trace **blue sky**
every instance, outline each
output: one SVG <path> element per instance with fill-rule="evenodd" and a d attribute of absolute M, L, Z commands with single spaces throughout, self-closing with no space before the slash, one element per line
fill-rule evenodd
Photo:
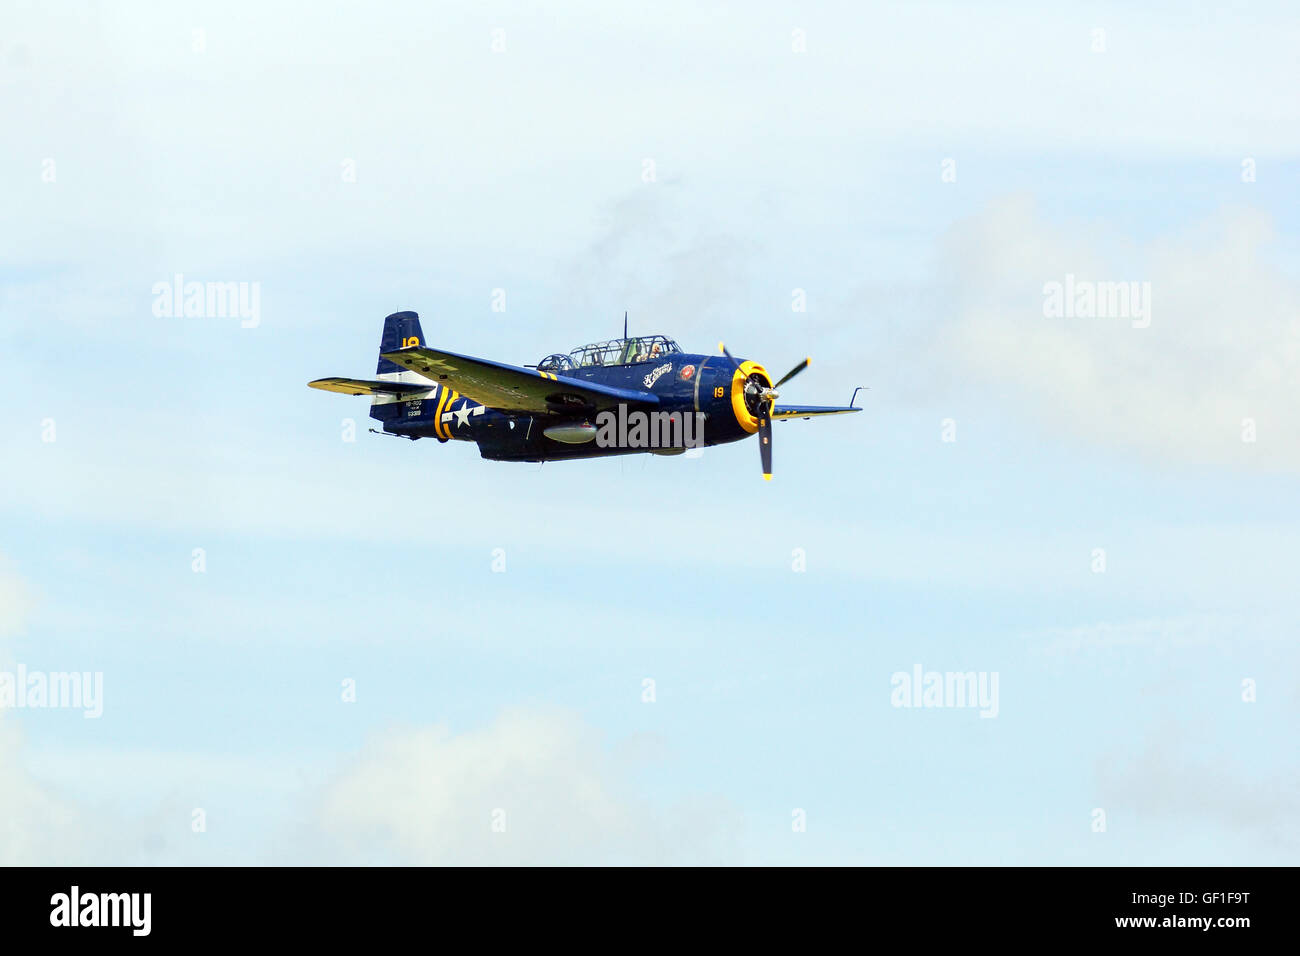
<path fill-rule="evenodd" d="M 1 102 L 12 145 L 1 154 L 0 365 L 10 384 L 0 424 L 0 669 L 103 672 L 104 714 L 18 708 L 0 712 L 0 861 L 23 863 L 414 863 L 1279 864 L 1297 857 L 1297 600 L 1300 347 L 1298 21 L 1285 5 L 1228 6 L 1198 19 L 1174 5 L 990 5 L 670 5 L 626 11 L 576 2 L 543 17 L 522 5 L 261 6 L 177 3 L 145 14 L 89 4 L 8 8 L 0 35 Z M 861 416 L 777 426 L 774 482 L 762 483 L 753 443 L 707 450 L 702 457 L 524 465 L 483 462 L 473 447 L 368 436 L 365 401 L 307 390 L 313 377 L 370 374 L 384 314 L 413 308 L 434 345 L 522 364 L 632 326 L 707 352 L 718 341 L 777 370 L 814 356 L 789 397 L 831 405 L 868 384 Z M 1064 277 L 1151 284 L 1152 322 L 1044 316 L 1043 286 Z M 152 288 L 174 276 L 260 284 L 260 320 L 155 317 Z M 891 678 L 922 668 L 998 675 L 998 710 L 893 707 Z"/>

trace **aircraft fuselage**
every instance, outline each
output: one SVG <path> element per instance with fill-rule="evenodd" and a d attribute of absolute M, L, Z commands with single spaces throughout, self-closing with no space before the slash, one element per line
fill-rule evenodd
<path fill-rule="evenodd" d="M 639 363 L 569 369 L 556 379 L 560 400 L 544 415 L 493 408 L 475 402 L 435 381 L 426 393 L 389 397 L 373 404 L 370 415 L 381 422 L 385 432 L 406 437 L 476 442 L 485 459 L 535 461 L 578 459 L 640 453 L 678 454 L 690 447 L 702 447 L 738 441 L 757 431 L 757 421 L 744 402 L 744 382 L 752 375 L 768 378 L 761 366 L 723 356 L 675 352 Z M 656 395 L 658 405 L 631 403 L 613 410 L 594 412 L 575 403 L 570 411 L 563 402 L 564 379 L 608 385 Z M 638 434 L 636 425 L 644 420 L 646 428 Z"/>

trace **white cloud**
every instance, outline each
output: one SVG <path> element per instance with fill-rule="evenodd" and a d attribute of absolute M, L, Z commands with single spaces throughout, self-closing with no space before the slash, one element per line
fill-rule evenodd
<path fill-rule="evenodd" d="M 516 709 L 480 730 L 454 734 L 445 723 L 388 729 L 342 757 L 324 751 L 252 757 L 219 753 L 86 747 L 22 754 L 15 735 L 0 736 L 0 771 L 16 783 L 0 795 L 0 863 L 223 865 L 272 862 L 277 865 L 463 864 L 468 865 L 701 864 L 743 861 L 738 846 L 740 811 L 722 796 L 699 794 L 662 808 L 638 798 L 643 774 L 669 760 L 658 737 L 634 734 L 611 746 L 578 718 L 563 713 Z M 191 808 L 202 806 L 207 814 L 207 833 L 190 833 Z M 493 810 L 503 810 L 504 832 L 493 832 Z"/>
<path fill-rule="evenodd" d="M 1149 733 L 1140 752 L 1127 757 L 1109 756 L 1097 762 L 1099 794 L 1105 805 L 1147 823 L 1173 822 L 1185 828 L 1190 821 L 1197 821 L 1199 827 L 1223 827 L 1227 832 L 1245 836 L 1291 859 L 1300 841 L 1300 829 L 1295 822 L 1300 805 L 1300 774 L 1293 755 L 1284 755 L 1264 766 L 1251 766 L 1231 751 L 1208 745 L 1207 734 L 1184 725 L 1167 725 Z M 1217 852 L 1246 855 L 1240 839 L 1222 840 Z"/>
<path fill-rule="evenodd" d="M 1266 215 L 1251 209 L 1227 208 L 1189 232 L 1141 245 L 1051 225 L 1039 217 L 1031 201 L 1008 199 L 954 228 L 945 245 L 944 271 L 955 279 L 956 316 L 938 329 L 941 361 L 965 385 L 1001 397 L 1055 429 L 1070 431 L 1098 444 L 1130 449 L 1156 458 L 1293 472 L 1300 464 L 1300 285 L 1270 261 L 1271 223 Z M 1080 280 L 1151 283 L 1151 322 L 1145 329 L 1124 318 L 1051 318 L 1044 315 L 1044 285 L 1071 275 Z M 1255 422 L 1256 442 L 1242 441 L 1246 419 Z"/>
<path fill-rule="evenodd" d="M 715 857 L 733 853 L 729 839 L 735 817 L 729 807 L 707 803 L 662 813 L 628 797 L 614 759 L 606 753 L 593 731 L 571 715 L 512 710 L 487 728 L 454 735 L 445 724 L 389 731 L 371 740 L 350 769 L 327 788 L 319 813 L 319 825 L 345 857 L 367 862 L 467 865 L 488 864 L 535 865 L 716 862 Z"/>
<path fill-rule="evenodd" d="M 0 638 L 9 637 L 20 632 L 23 628 L 32 604 L 31 594 L 26 584 L 13 572 L 4 556 L 0 554 Z"/>
<path fill-rule="evenodd" d="M 21 734 L 12 717 L 0 708 L 0 865 L 44 865 L 53 862 L 70 862 L 63 854 L 77 845 L 86 834 L 85 822 L 78 808 L 32 777 L 24 762 Z M 0 639 L 21 633 L 33 603 L 27 584 L 12 570 L 4 556 L 0 554 Z M 8 649 L 0 645 L 0 668 L 10 667 Z"/>
<path fill-rule="evenodd" d="M 1202 614 L 1189 615 L 1173 618 L 1153 618 L 1093 623 L 1064 627 L 1053 627 L 1030 635 L 1032 651 L 1052 658 L 1117 651 L 1125 653 L 1135 649 L 1147 649 L 1159 652 L 1190 648 L 1228 648 L 1244 639 L 1276 640 L 1276 635 L 1271 632 L 1263 635 L 1231 617 Z"/>
<path fill-rule="evenodd" d="M 0 817 L 0 865 L 11 866 L 87 863 L 93 860 L 91 831 L 80 808 L 32 777 L 24 764 L 22 739 L 12 720 L 0 714 Z"/>
<path fill-rule="evenodd" d="M 1297 144 L 1295 25 L 1282 9 L 1215 24 L 1123 7 L 1050 16 L 1031 5 L 988 12 L 962 4 L 828 5 L 800 16 L 809 40 L 807 54 L 791 53 L 792 20 L 783 5 L 667 5 L 611 14 L 587 0 L 567 19 L 538 11 L 494 12 L 477 3 L 349 11 L 315 21 L 250 4 L 208 10 L 202 53 L 194 49 L 194 17 L 180 9 L 139 14 L 108 6 L 87 17 L 57 16 L 42 6 L 7 14 L 0 99 L 18 148 L 0 157 L 0 170 L 14 186 L 6 207 L 21 225 L 0 238 L 7 259 L 24 263 L 63 261 L 78 248 L 98 261 L 152 252 L 162 269 L 188 261 L 216 263 L 247 257 L 370 242 L 377 228 L 400 242 L 422 241 L 430 221 L 455 222 L 453 247 L 486 243 L 504 259 L 507 247 L 553 247 L 588 199 L 637 182 L 643 157 L 657 157 L 663 169 L 708 169 L 719 178 L 767 179 L 775 167 L 806 177 L 811 149 L 819 172 L 842 156 L 857 167 L 906 138 L 932 149 L 991 142 L 1011 152 L 1087 149 L 1121 155 L 1212 156 L 1228 162 L 1293 154 Z M 499 214 L 485 213 L 481 182 L 503 195 Z M 342 183 L 338 167 L 345 157 L 358 161 L 357 183 Z M 508 53 L 493 55 L 489 42 L 496 27 L 507 31 Z M 1090 50 L 1098 19 L 1108 31 L 1105 54 Z M 46 158 L 58 161 L 57 186 L 39 179 Z M 106 228 L 133 241 L 104 243 Z"/>

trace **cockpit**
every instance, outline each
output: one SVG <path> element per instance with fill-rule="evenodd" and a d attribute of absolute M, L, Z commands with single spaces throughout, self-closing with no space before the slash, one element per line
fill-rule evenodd
<path fill-rule="evenodd" d="M 650 335 L 632 338 L 622 338 L 586 345 L 572 351 L 568 354 L 556 353 L 548 356 L 536 365 L 539 371 L 561 374 L 582 368 L 626 365 L 659 360 L 665 356 L 682 351 L 673 340 L 661 335 Z"/>

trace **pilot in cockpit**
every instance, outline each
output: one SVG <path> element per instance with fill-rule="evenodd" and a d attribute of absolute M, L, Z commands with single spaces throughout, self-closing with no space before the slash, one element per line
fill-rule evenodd
<path fill-rule="evenodd" d="M 651 361 L 659 357 L 661 350 L 661 344 L 656 342 L 650 345 L 646 339 L 632 341 L 627 351 L 626 362 L 631 363 L 637 363 Z"/>

